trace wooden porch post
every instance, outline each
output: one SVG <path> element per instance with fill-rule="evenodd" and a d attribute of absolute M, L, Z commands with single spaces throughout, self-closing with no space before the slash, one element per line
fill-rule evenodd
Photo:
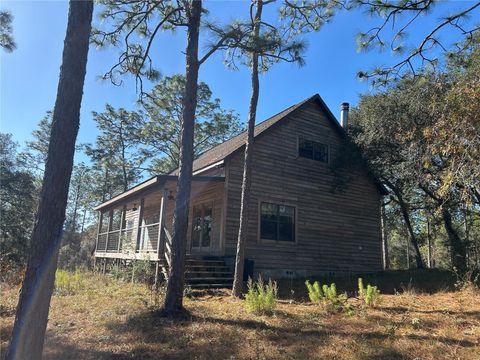
<path fill-rule="evenodd" d="M 158 288 L 158 283 L 159 267 L 159 261 L 157 258 L 157 261 L 155 263 L 155 272 L 154 289 L 157 290 Z"/>
<path fill-rule="evenodd" d="M 121 247 L 122 235 L 122 231 L 124 223 L 125 216 L 126 210 L 126 205 L 124 205 L 122 209 L 120 225 L 119 234 L 118 244 L 117 248 L 117 252 L 120 253 Z"/>
<path fill-rule="evenodd" d="M 157 244 L 157 260 L 161 259 L 160 258 L 160 254 L 163 253 L 164 249 L 163 243 L 162 239 L 163 239 L 162 235 L 163 231 L 165 212 L 166 199 L 167 193 L 165 189 L 164 189 L 162 193 L 161 204 L 160 202 L 159 222 L 159 226 Z"/>
<path fill-rule="evenodd" d="M 137 230 L 136 243 L 134 247 L 134 254 L 140 247 L 141 233 L 142 227 L 142 223 L 141 225 L 143 214 L 144 202 L 144 198 L 142 197 L 140 201 L 140 203 L 138 211 Z"/>
<path fill-rule="evenodd" d="M 131 281 L 132 285 L 134 283 L 135 271 L 136 260 L 134 258 L 132 261 L 132 272 Z"/>
<path fill-rule="evenodd" d="M 108 252 L 108 246 L 109 234 L 111 230 L 112 221 L 113 215 L 113 210 L 110 210 L 109 213 L 109 220 L 107 229 L 106 242 L 105 248 L 105 252 Z"/>
<path fill-rule="evenodd" d="M 99 211 L 98 217 L 97 232 L 95 248 L 95 253 L 98 249 L 98 243 L 99 235 L 101 228 L 101 224 L 103 220 L 103 215 L 102 211 Z"/>

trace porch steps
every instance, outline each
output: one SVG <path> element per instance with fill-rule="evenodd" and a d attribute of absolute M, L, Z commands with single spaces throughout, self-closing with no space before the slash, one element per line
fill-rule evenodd
<path fill-rule="evenodd" d="M 232 286 L 233 282 L 233 275 L 229 268 L 225 264 L 224 260 L 220 257 L 207 257 L 203 258 L 199 257 L 188 257 L 186 261 L 186 266 L 185 279 L 186 283 L 189 287 L 198 289 L 207 288 L 227 288 Z"/>

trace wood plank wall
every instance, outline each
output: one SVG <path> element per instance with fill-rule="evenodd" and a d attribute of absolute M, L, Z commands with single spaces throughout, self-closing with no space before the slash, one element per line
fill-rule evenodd
<path fill-rule="evenodd" d="M 346 193 L 331 193 L 333 177 L 328 164 L 296 156 L 298 136 L 330 145 L 331 159 L 337 154 L 341 140 L 339 134 L 334 130 L 320 107 L 316 104 L 310 104 L 296 113 L 279 126 L 273 129 L 256 141 L 253 165 L 248 237 L 246 256 L 255 261 L 255 270 L 276 276 L 287 276 L 292 272 L 299 276 L 325 272 L 352 271 L 376 271 L 382 269 L 381 256 L 380 223 L 380 195 L 373 183 L 365 174 L 358 174 L 353 182 L 349 183 Z M 259 240 L 259 205 L 260 201 L 266 201 L 295 206 L 296 210 L 297 231 L 295 243 Z M 243 150 L 232 157 L 226 164 L 227 202 L 227 215 L 225 227 L 225 255 L 235 254 L 240 206 L 241 185 L 243 169 Z"/>
<path fill-rule="evenodd" d="M 187 253 L 191 254 L 191 247 L 193 210 L 193 206 L 205 203 L 213 204 L 213 219 L 211 239 L 211 248 L 205 252 L 205 255 L 223 255 L 221 234 L 222 222 L 223 220 L 222 215 L 224 192 L 224 182 L 220 181 L 204 182 L 206 181 L 192 182 L 191 204 L 189 214 L 189 222 L 187 238 Z M 168 231 L 172 232 L 173 213 L 175 204 L 175 200 L 169 198 L 166 203 L 166 226 Z M 175 182 L 170 182 L 166 188 L 169 195 L 175 196 L 176 192 L 175 188 L 176 186 Z"/>

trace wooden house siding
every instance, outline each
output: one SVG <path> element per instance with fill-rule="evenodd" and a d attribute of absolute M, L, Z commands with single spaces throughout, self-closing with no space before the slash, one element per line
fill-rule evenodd
<path fill-rule="evenodd" d="M 187 237 L 187 252 L 191 253 L 192 226 L 193 216 L 193 207 L 197 205 L 206 204 L 212 204 L 213 214 L 213 218 L 211 238 L 211 246 L 208 251 L 208 255 L 223 255 L 223 244 L 222 233 L 223 228 L 224 186 L 224 182 L 216 181 L 214 182 L 197 182 L 192 183 L 192 187 L 191 200 L 189 212 L 189 219 Z M 175 202 L 172 198 L 166 201 L 166 218 L 165 227 L 172 234 L 173 214 Z M 167 194 L 175 197 L 176 191 L 176 183 L 169 183 L 166 188 Z"/>
<path fill-rule="evenodd" d="M 254 260 L 256 271 L 278 276 L 287 276 L 291 272 L 300 275 L 334 271 L 372 271 L 381 270 L 380 209 L 380 194 L 373 181 L 365 174 L 357 174 L 344 193 L 332 193 L 332 185 L 334 178 L 328 164 L 304 158 L 298 157 L 298 137 L 302 136 L 328 145 L 331 161 L 335 158 L 341 143 L 341 137 L 317 103 L 310 103 L 293 113 L 278 126 L 269 130 L 255 141 L 249 213 L 249 221 L 246 257 Z M 266 241 L 259 239 L 259 204 L 263 200 L 293 206 L 296 210 L 296 242 Z M 235 254 L 239 219 L 241 185 L 243 171 L 243 151 L 237 151 L 226 163 L 227 202 L 225 231 L 225 254 L 230 255 Z"/>

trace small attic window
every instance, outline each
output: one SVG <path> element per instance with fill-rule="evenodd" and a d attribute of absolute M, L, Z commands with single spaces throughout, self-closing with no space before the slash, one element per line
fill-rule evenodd
<path fill-rule="evenodd" d="M 318 142 L 310 140 L 300 137 L 298 144 L 298 155 L 301 157 L 308 158 L 314 160 L 323 162 L 328 163 L 329 155 L 329 150 L 328 145 Z"/>

